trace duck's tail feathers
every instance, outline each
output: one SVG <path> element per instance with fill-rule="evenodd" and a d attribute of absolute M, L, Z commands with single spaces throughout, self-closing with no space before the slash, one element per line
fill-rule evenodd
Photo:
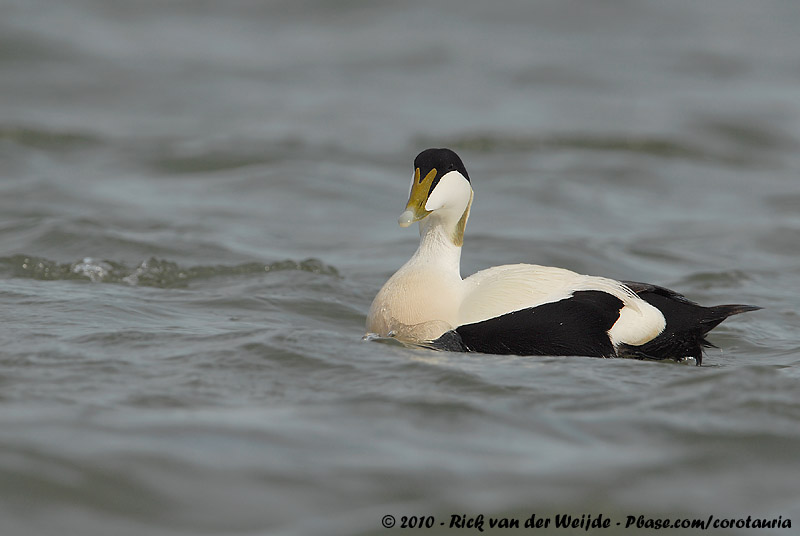
<path fill-rule="evenodd" d="M 730 304 L 728 305 L 720 305 L 703 308 L 703 315 L 700 321 L 703 330 L 703 334 L 707 333 L 717 326 L 724 320 L 730 316 L 762 309 L 762 307 L 756 306 L 737 304 Z"/>

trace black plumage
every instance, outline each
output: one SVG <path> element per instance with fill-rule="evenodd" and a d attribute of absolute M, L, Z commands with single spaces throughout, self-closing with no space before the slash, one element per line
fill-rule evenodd
<path fill-rule="evenodd" d="M 693 357 L 699 366 L 702 362 L 703 347 L 714 347 L 706 338 L 706 334 L 728 317 L 737 314 L 761 309 L 761 307 L 746 305 L 723 305 L 704 307 L 669 289 L 655 285 L 636 282 L 624 281 L 624 283 L 641 298 L 660 310 L 666 320 L 666 327 L 658 336 L 645 344 L 639 346 L 621 345 L 617 350 L 619 356 L 659 360 L 669 358 L 678 359 L 684 357 Z"/>
<path fill-rule="evenodd" d="M 602 291 L 578 291 L 568 298 L 558 301 L 516 311 L 477 323 L 463 325 L 444 335 L 434 342 L 434 346 L 454 350 L 501 354 L 534 355 L 578 355 L 602 357 L 612 357 L 616 355 L 607 333 L 617 320 L 623 303 L 619 298 Z"/>
<path fill-rule="evenodd" d="M 430 345 L 435 348 L 453 351 L 469 351 L 496 354 L 537 355 L 574 355 L 596 357 L 624 357 L 659 360 L 693 357 L 699 366 L 702 362 L 702 349 L 713 345 L 706 340 L 705 335 L 730 315 L 761 309 L 750 305 L 724 305 L 704 307 L 671 290 L 654 285 L 634 282 L 623 282 L 641 298 L 660 310 L 666 321 L 665 329 L 649 342 L 638 346 L 623 344 L 615 348 L 607 333 L 617 320 L 624 305 L 620 299 L 603 291 L 576 291 L 571 297 L 558 301 L 516 311 L 490 319 L 460 326 L 444 334 Z"/>

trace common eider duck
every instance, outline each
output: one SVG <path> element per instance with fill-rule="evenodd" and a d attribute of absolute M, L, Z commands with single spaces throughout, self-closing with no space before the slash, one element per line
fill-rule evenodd
<path fill-rule="evenodd" d="M 465 228 L 474 197 L 469 176 L 462 161 L 454 151 L 444 148 L 430 148 L 416 156 L 408 204 L 397 222 L 404 228 L 419 221 L 420 244 L 413 256 L 382 287 L 372 303 L 366 322 L 368 334 L 395 338 L 408 343 L 446 350 L 496 354 L 615 357 L 702 362 L 702 348 L 712 346 L 705 338 L 706 334 L 729 316 L 761 308 L 748 305 L 700 306 L 677 292 L 655 285 L 578 274 L 566 269 L 527 264 L 512 264 L 488 268 L 463 279 L 460 274 L 460 260 Z"/>

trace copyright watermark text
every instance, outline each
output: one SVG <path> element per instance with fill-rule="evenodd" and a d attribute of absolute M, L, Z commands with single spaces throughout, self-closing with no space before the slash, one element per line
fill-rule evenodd
<path fill-rule="evenodd" d="M 464 514 L 452 514 L 446 518 L 429 515 L 415 516 L 395 516 L 389 514 L 382 516 L 381 523 L 384 528 L 422 529 L 437 527 L 443 527 L 451 529 L 463 529 L 482 532 L 488 529 L 547 529 L 554 528 L 594 530 L 615 527 L 658 530 L 663 529 L 783 529 L 792 527 L 791 519 L 780 516 L 773 518 L 764 518 L 751 516 L 731 518 L 711 515 L 705 518 L 688 518 L 650 517 L 643 515 L 628 515 L 615 520 L 603 514 L 583 514 L 579 515 L 563 514 L 544 516 L 533 514 L 526 518 L 504 517 L 488 517 L 483 514 L 471 516 Z"/>

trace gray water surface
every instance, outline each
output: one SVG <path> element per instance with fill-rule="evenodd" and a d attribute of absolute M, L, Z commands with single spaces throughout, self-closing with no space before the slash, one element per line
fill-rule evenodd
<path fill-rule="evenodd" d="M 174 1 L 0 0 L 0 531 L 3 535 L 478 534 L 476 529 L 448 529 L 451 514 L 517 517 L 600 514 L 615 522 L 603 534 L 625 533 L 626 516 L 792 519 L 793 529 L 704 531 L 731 534 L 794 534 L 800 521 L 800 94 L 800 4 L 791 0 L 546 2 Z M 716 329 L 702 367 L 623 360 L 450 354 L 362 340 L 366 312 L 378 288 L 415 251 L 417 232 L 398 228 L 416 152 L 429 146 L 449 146 L 463 156 L 476 193 L 464 247 L 462 275 L 497 264 L 530 262 L 671 287 L 704 304 L 748 303 L 765 309 L 729 320 Z M 436 516 L 433 529 L 402 530 L 401 516 Z M 396 516 L 395 529 L 380 526 L 384 515 Z"/>

